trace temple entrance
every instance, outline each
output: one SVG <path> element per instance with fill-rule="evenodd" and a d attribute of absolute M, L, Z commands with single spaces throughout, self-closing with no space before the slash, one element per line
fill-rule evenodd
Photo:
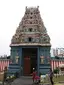
<path fill-rule="evenodd" d="M 37 48 L 24 48 L 22 49 L 23 53 L 23 75 L 29 75 L 33 72 L 33 68 L 35 68 L 37 71 Z"/>

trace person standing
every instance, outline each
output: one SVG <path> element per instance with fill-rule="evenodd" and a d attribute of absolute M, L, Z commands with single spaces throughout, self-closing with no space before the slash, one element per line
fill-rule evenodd
<path fill-rule="evenodd" d="M 6 81 L 7 75 L 7 67 L 5 67 L 4 70 L 4 76 L 2 85 L 4 85 L 4 81 Z"/>
<path fill-rule="evenodd" d="M 35 68 L 33 68 L 33 74 L 32 72 L 33 80 L 33 84 L 35 80 L 35 83 L 39 83 L 40 81 L 40 77 L 38 76 L 36 70 L 35 72 Z"/>
<path fill-rule="evenodd" d="M 33 80 L 33 84 L 36 76 L 36 72 L 34 67 L 33 70 L 32 76 Z"/>
<path fill-rule="evenodd" d="M 51 68 L 50 70 L 50 76 L 49 74 L 51 84 L 54 85 L 53 78 L 53 72 Z"/>
<path fill-rule="evenodd" d="M 7 67 L 5 67 L 4 70 L 4 80 L 6 80 L 7 74 Z"/>

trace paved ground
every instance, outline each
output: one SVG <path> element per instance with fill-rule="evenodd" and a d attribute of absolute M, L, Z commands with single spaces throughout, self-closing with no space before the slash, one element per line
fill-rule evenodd
<path fill-rule="evenodd" d="M 28 77 L 24 76 L 26 77 L 23 76 L 21 77 L 16 79 L 10 84 L 13 85 L 39 85 L 37 84 L 33 84 L 32 77 Z M 61 83 L 56 83 L 53 85 L 64 85 L 64 81 L 63 83 L 59 82 Z M 50 84 L 39 84 L 42 85 L 52 85 Z M 2 85 L 1 82 L 0 85 Z M 8 84 L 3 84 L 6 85 Z"/>
<path fill-rule="evenodd" d="M 13 85 L 39 85 L 37 84 L 33 84 L 32 77 L 28 77 L 24 76 L 26 77 L 23 76 L 21 77 L 16 79 L 10 84 Z M 64 85 L 64 81 L 63 83 L 57 83 L 53 85 Z M 50 84 L 39 84 L 42 85 L 52 85 Z M 0 85 L 2 85 L 1 83 Z M 5 83 L 4 85 L 6 85 Z"/>
<path fill-rule="evenodd" d="M 32 83 L 32 78 L 30 77 L 21 77 L 17 79 L 13 82 L 12 83 L 11 85 L 32 85 L 33 81 Z"/>
<path fill-rule="evenodd" d="M 13 82 L 12 83 L 11 85 L 33 85 L 32 77 L 25 77 L 23 76 L 17 79 Z M 63 83 L 57 83 L 53 85 L 64 85 L 64 81 Z M 50 84 L 40 84 L 43 85 L 52 85 Z M 35 83 L 35 85 L 36 85 L 36 84 Z M 38 84 L 37 83 L 37 85 L 38 85 Z"/>
<path fill-rule="evenodd" d="M 39 85 L 37 84 L 33 84 L 32 77 L 21 77 L 17 79 L 13 82 L 12 83 L 11 85 Z M 40 84 L 43 85 L 47 85 L 45 84 Z M 49 85 L 51 84 L 46 84 Z"/>

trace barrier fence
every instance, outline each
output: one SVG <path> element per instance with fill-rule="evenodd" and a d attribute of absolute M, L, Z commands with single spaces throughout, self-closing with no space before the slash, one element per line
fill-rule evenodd
<path fill-rule="evenodd" d="M 0 71 L 3 71 L 5 67 L 8 67 L 11 62 L 11 60 L 9 59 L 3 59 L 5 60 L 0 60 Z"/>
<path fill-rule="evenodd" d="M 3 71 L 5 67 L 8 67 L 10 63 L 11 63 L 13 62 L 9 59 L 1 59 L 0 62 L 0 71 Z M 51 60 L 51 67 L 53 71 L 55 68 L 60 66 L 60 64 L 64 64 L 64 61 L 59 61 Z"/>

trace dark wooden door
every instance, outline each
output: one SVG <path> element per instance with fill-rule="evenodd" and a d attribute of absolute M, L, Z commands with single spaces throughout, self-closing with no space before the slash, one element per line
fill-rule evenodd
<path fill-rule="evenodd" d="M 25 57 L 24 60 L 24 75 L 30 75 L 30 57 Z"/>

